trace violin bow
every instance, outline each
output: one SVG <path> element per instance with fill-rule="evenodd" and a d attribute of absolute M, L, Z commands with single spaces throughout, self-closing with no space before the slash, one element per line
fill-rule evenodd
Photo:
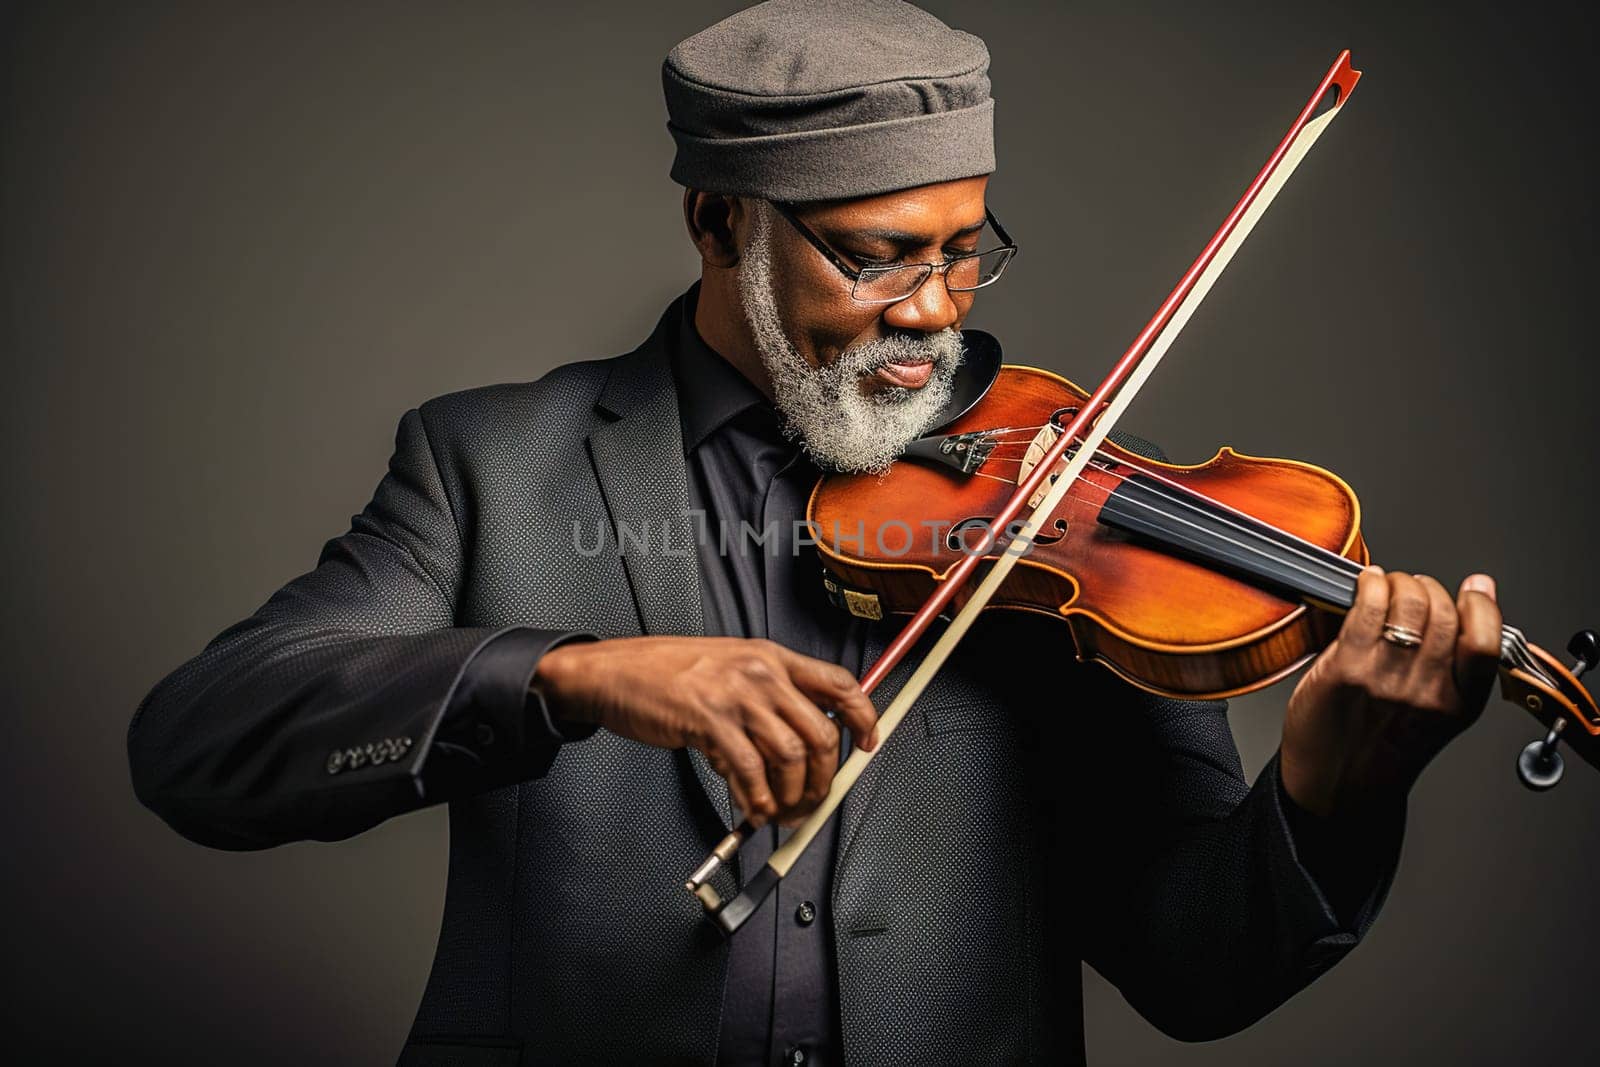
<path fill-rule="evenodd" d="M 855 746 L 834 776 L 827 796 L 729 902 L 723 900 L 708 879 L 734 856 L 755 830 L 747 819 L 721 840 L 685 883 L 726 935 L 737 931 L 797 861 L 954 650 L 1020 558 L 1026 554 L 1039 527 L 1053 513 L 1211 289 L 1221 273 L 1305 155 L 1341 110 L 1359 78 L 1346 49 L 1339 55 L 1270 157 L 1201 253 L 1132 344 L 994 518 L 981 546 L 965 554 L 862 678 L 861 687 L 869 695 L 898 664 L 957 594 L 995 543 L 995 530 L 1007 530 L 1042 489 L 1045 493 L 878 720 L 879 748 L 869 752 Z M 1063 457 L 1081 436 L 1081 444 L 1063 464 Z"/>

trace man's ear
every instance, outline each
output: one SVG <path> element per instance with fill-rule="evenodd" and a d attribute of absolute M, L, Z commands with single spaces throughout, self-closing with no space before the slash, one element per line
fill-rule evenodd
<path fill-rule="evenodd" d="M 744 209 L 738 198 L 724 194 L 709 193 L 687 188 L 684 195 L 684 212 L 686 225 L 692 241 L 706 264 L 724 269 L 734 267 L 740 258 L 735 239 L 736 229 L 744 223 Z"/>

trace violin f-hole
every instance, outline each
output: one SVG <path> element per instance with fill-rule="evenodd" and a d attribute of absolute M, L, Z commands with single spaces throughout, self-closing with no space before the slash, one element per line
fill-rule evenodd
<path fill-rule="evenodd" d="M 974 554 L 983 541 L 968 546 L 966 535 L 974 530 L 980 530 L 985 539 L 993 532 L 994 516 L 973 516 L 962 519 L 952 526 L 946 538 L 947 547 L 952 551 Z M 1042 527 L 1033 537 L 1033 545 L 1047 545 L 1057 543 L 1065 537 L 1068 531 L 1067 520 L 1057 517 L 1050 522 L 1047 529 Z M 998 553 L 1010 542 L 1011 536 L 1004 532 L 995 535 L 990 551 Z M 1020 521 L 1012 523 L 1012 527 L 1020 528 Z"/>

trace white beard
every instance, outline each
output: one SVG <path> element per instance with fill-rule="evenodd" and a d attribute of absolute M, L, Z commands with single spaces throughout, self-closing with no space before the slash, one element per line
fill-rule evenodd
<path fill-rule="evenodd" d="M 899 334 L 846 348 L 834 362 L 813 368 L 791 343 L 782 324 L 772 277 L 771 234 L 775 212 L 765 201 L 756 200 L 750 236 L 737 270 L 742 306 L 760 356 L 773 384 L 775 404 L 784 417 L 788 436 L 799 439 L 818 466 L 844 471 L 883 474 L 908 444 L 932 428 L 951 395 L 954 375 L 964 356 L 960 332 L 951 327 L 926 335 Z M 890 387 L 864 393 L 861 381 L 887 363 L 908 358 L 933 361 L 932 375 L 921 388 Z"/>

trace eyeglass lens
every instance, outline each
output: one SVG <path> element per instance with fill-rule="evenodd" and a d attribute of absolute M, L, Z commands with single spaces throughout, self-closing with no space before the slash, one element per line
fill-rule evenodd
<path fill-rule="evenodd" d="M 935 269 L 930 264 L 908 264 L 894 267 L 872 268 L 863 271 L 854 286 L 854 294 L 857 299 L 870 302 L 889 302 L 904 299 L 916 291 Z M 952 291 L 968 291 L 988 285 L 1000 275 L 1011 255 L 1012 249 L 1002 248 L 953 260 L 945 270 L 947 287 Z"/>

